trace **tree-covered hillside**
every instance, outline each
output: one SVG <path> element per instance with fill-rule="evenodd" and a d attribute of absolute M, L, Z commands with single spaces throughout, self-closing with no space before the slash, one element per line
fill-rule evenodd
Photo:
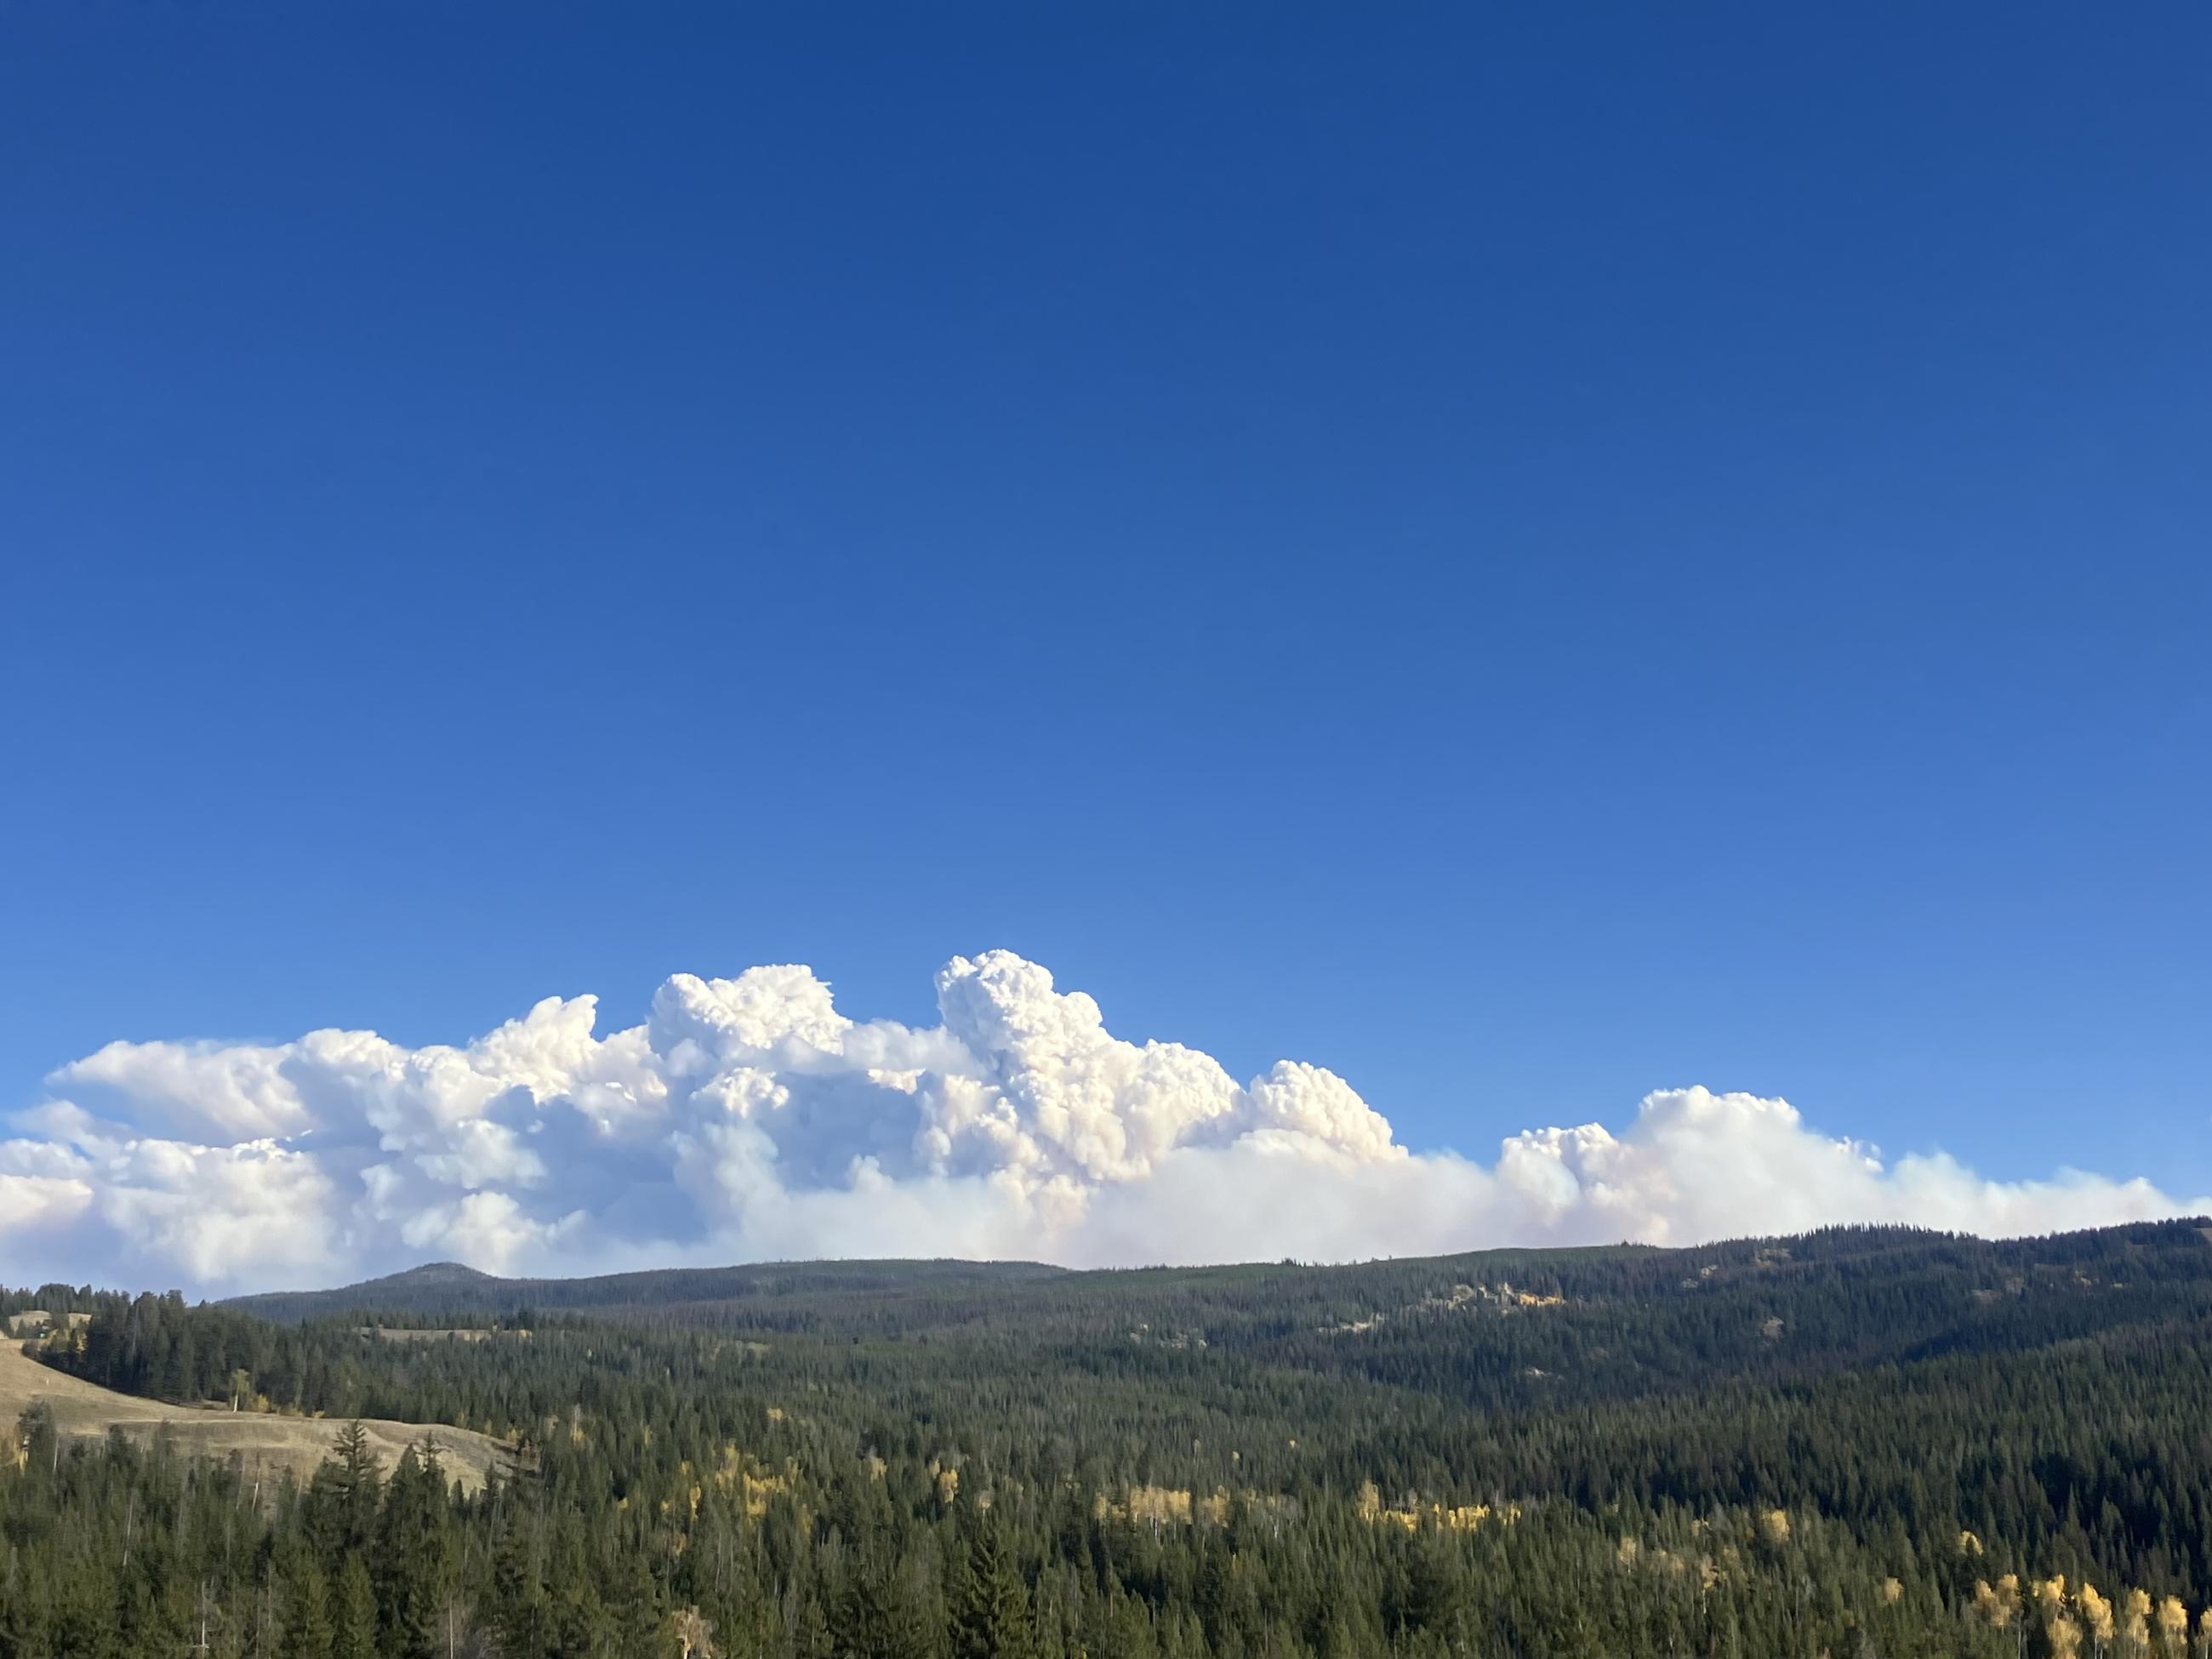
<path fill-rule="evenodd" d="M 798 1264 L 559 1281 L 505 1281 L 441 1267 L 343 1291 L 209 1307 L 50 1287 L 7 1300 L 94 1314 L 41 1345 L 48 1363 L 126 1391 L 307 1413 L 412 1418 L 489 1431 L 516 1447 L 514 1473 L 466 1499 L 416 1466 L 382 1474 L 339 1458 L 308 1488 L 271 1492 L 123 1443 L 67 1447 L 29 1420 L 20 1468 L 0 1467 L 0 1654 L 171 1651 L 209 1620 L 210 1650 L 270 1654 L 1249 1655 L 2197 1655 L 2212 1629 L 2212 1238 L 2197 1224 L 2159 1224 L 2006 1244 L 1885 1229 L 1694 1249 L 1510 1252 L 1411 1261 L 1081 1273 L 960 1263 Z"/>

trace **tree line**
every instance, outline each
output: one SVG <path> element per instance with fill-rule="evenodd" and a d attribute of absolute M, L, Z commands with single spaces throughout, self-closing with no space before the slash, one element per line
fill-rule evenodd
<path fill-rule="evenodd" d="M 1504 1253 L 1430 1261 L 1079 1275 L 903 1264 L 752 1279 L 719 1302 L 658 1274 L 636 1305 L 386 1309 L 417 1328 L 499 1323 L 490 1340 L 386 1342 L 362 1335 L 374 1310 L 324 1306 L 295 1323 L 165 1296 L 81 1296 L 92 1321 L 38 1346 L 47 1363 L 124 1391 L 327 1416 L 333 1452 L 311 1480 L 255 1486 L 243 1470 L 120 1437 L 69 1443 L 33 1414 L 0 1478 L 0 1656 L 90 1653 L 955 1656 L 1718 1655 L 1966 1655 L 2212 1659 L 2212 1245 L 2195 1226 L 2156 1225 L 2002 1245 L 1876 1229 L 1674 1251 Z M 452 1424 L 501 1437 L 512 1456 L 480 1492 L 453 1486 L 430 1445 L 380 1471 L 346 1420 L 360 1415 Z"/>

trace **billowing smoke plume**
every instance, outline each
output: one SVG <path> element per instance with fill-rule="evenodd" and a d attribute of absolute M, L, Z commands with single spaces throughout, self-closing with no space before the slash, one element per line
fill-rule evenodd
<path fill-rule="evenodd" d="M 829 1255 L 1027 1257 L 1082 1265 L 1442 1252 L 1506 1243 L 1698 1240 L 1851 1220 L 1902 1220 L 1995 1235 L 2037 1231 L 2211 1208 L 2178 1203 L 2148 1184 L 2068 1173 L 2048 1182 L 1989 1182 L 1944 1157 L 1881 1163 L 1865 1147 L 1809 1131 L 1786 1102 L 1694 1089 L 1653 1093 L 1618 1136 L 1595 1124 L 1515 1135 L 1487 1168 L 1450 1153 L 1412 1155 L 1348 1083 L 1320 1067 L 1285 1060 L 1241 1085 L 1208 1055 L 1176 1044 L 1117 1040 L 1087 994 L 1060 992 L 1043 967 L 1000 951 L 950 962 L 937 975 L 937 1026 L 853 1022 L 806 967 L 756 967 L 728 981 L 678 975 L 659 988 L 644 1024 L 599 1037 L 595 998 L 550 999 L 465 1047 L 404 1048 L 366 1031 L 319 1030 L 279 1047 L 118 1042 L 51 1074 L 52 1098 L 14 1115 L 17 1138 L 0 1143 L 0 1257 L 14 1281 L 48 1276 L 209 1288 L 330 1282 L 438 1257 L 496 1271 L 556 1273 L 670 1263 Z"/>

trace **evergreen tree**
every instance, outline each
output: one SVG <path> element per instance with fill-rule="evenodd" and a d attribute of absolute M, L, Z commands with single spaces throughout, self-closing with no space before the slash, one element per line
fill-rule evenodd
<path fill-rule="evenodd" d="M 291 1584 L 291 1593 L 284 1628 L 285 1651 L 289 1659 L 332 1659 L 334 1635 L 331 1621 L 328 1582 L 323 1571 L 310 1560 L 302 1564 Z"/>
<path fill-rule="evenodd" d="M 326 1559 L 367 1547 L 375 1532 L 381 1480 L 366 1425 L 356 1419 L 345 1424 L 337 1433 L 331 1453 L 319 1467 L 310 1484 L 310 1504 L 318 1546 Z"/>
<path fill-rule="evenodd" d="M 360 1552 L 348 1553 L 338 1577 L 337 1603 L 331 1646 L 332 1659 L 378 1659 L 378 1614 L 374 1585 L 367 1565 Z"/>
<path fill-rule="evenodd" d="M 515 1513 L 512 1504 L 495 1543 L 491 1571 L 490 1621 L 512 1654 L 532 1655 L 544 1650 L 546 1619 L 543 1586 L 534 1564 L 538 1529 L 527 1516 Z"/>
<path fill-rule="evenodd" d="M 975 1527 L 955 1587 L 952 1612 L 951 1648 L 956 1659 L 1034 1659 L 1039 1650 L 1028 1591 L 1004 1557 L 998 1526 L 987 1517 Z"/>
<path fill-rule="evenodd" d="M 831 1627 L 835 1659 L 933 1659 L 939 1646 L 934 1633 L 915 1604 L 910 1587 L 893 1569 L 891 1564 L 880 1559 L 856 1567 L 849 1575 Z"/>
<path fill-rule="evenodd" d="M 390 1659 L 429 1659 L 438 1650 L 441 1616 L 452 1593 L 453 1553 L 447 1525 L 447 1494 L 442 1471 L 434 1448 L 423 1458 L 411 1443 L 402 1452 L 386 1494 L 373 1558 L 381 1643 Z"/>
<path fill-rule="evenodd" d="M 0 1563 L 0 1656 L 25 1659 L 53 1652 L 52 1625 L 55 1593 L 46 1570 L 46 1556 L 42 1553 L 27 1554 L 10 1549 Z"/>

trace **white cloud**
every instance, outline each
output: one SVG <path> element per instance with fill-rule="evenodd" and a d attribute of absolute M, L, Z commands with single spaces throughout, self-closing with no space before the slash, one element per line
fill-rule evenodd
<path fill-rule="evenodd" d="M 109 1103 L 147 1127 L 162 1127 L 190 1135 L 242 1137 L 289 1134 L 311 1126 L 312 1118 L 283 1068 L 287 1049 L 250 1045 L 116 1042 L 53 1073 L 49 1081 L 84 1102 Z"/>
<path fill-rule="evenodd" d="M 145 1138 L 115 1146 L 92 1159 L 93 1215 L 99 1228 L 116 1241 L 128 1241 L 136 1257 L 170 1267 L 170 1277 L 198 1285 L 224 1283 L 274 1267 L 287 1277 L 313 1276 L 344 1262 L 332 1214 L 342 1207 L 333 1182 L 313 1157 L 263 1139 L 226 1147 Z"/>
<path fill-rule="evenodd" d="M 496 1272 L 586 1272 L 648 1264 L 819 1255 L 1025 1256 L 1080 1265 L 1431 1253 L 1505 1243 L 1692 1241 L 1850 1221 L 1907 1221 L 1995 1236 L 2212 1209 L 2212 1199 L 2179 1202 L 2148 1183 L 2063 1171 L 2046 1182 L 1993 1182 L 1942 1155 L 1883 1162 L 1868 1147 L 1810 1129 L 1786 1101 L 1692 1089 L 1654 1092 L 1618 1133 L 1594 1123 L 1513 1135 L 1489 1166 L 1449 1152 L 1411 1153 L 1348 1082 L 1316 1066 L 1283 1060 L 1242 1086 L 1208 1055 L 1181 1045 L 1117 1039 L 1089 995 L 1059 990 L 1043 967 L 996 951 L 950 962 L 937 975 L 939 1025 L 852 1021 L 805 967 L 757 967 L 728 980 L 676 975 L 659 988 L 644 1024 L 599 1037 L 594 997 L 551 998 L 465 1046 L 407 1048 L 366 1031 L 319 1030 L 281 1045 L 115 1042 L 51 1074 L 51 1097 L 14 1115 L 16 1139 L 0 1142 L 0 1254 L 14 1274 L 220 1288 L 329 1282 L 446 1255 Z"/>

